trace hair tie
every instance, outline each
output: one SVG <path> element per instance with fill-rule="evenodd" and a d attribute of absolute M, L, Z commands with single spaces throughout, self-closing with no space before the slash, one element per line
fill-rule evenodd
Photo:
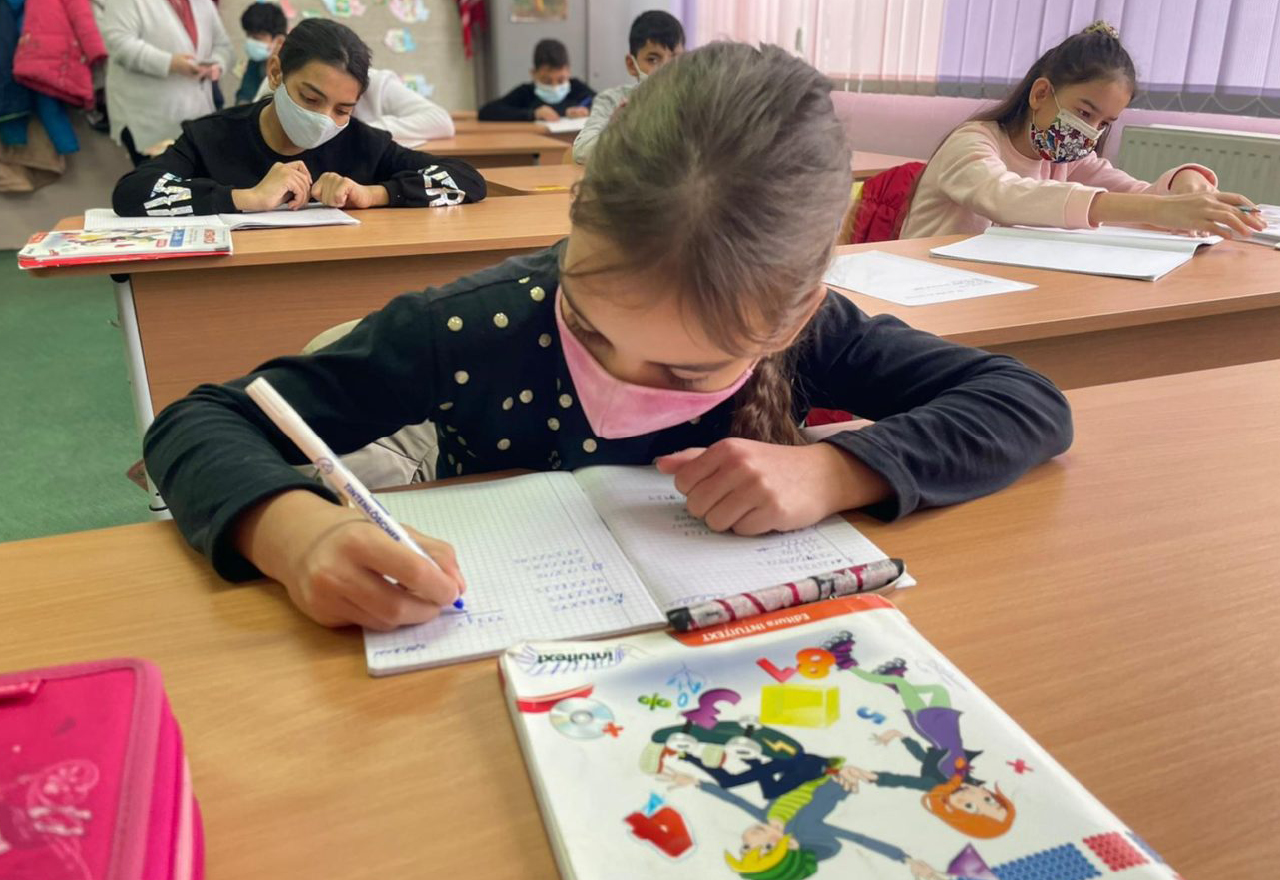
<path fill-rule="evenodd" d="M 1098 33 L 1102 33 L 1114 39 L 1119 40 L 1120 36 L 1119 31 L 1109 23 L 1104 20 L 1096 20 L 1085 28 L 1082 32 L 1083 34 Z"/>

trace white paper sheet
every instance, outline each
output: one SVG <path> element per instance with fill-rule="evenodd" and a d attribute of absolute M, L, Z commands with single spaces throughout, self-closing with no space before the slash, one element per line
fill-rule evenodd
<path fill-rule="evenodd" d="M 587 117 L 567 118 L 542 123 L 548 133 L 552 134 L 573 133 L 582 131 L 587 120 Z"/>
<path fill-rule="evenodd" d="M 961 270 L 935 263 L 874 251 L 836 256 L 823 279 L 827 284 L 905 306 L 918 306 L 1033 289 L 1033 285 Z"/>
<path fill-rule="evenodd" d="M 1199 239 L 1153 233 L 1143 235 L 1141 230 L 1108 230 L 1108 234 L 1090 235 L 1088 230 L 1025 229 L 1018 227 L 991 227 L 982 234 L 951 244 L 934 248 L 930 252 L 937 256 L 982 262 L 1153 281 L 1189 261 L 1198 247 L 1223 240 L 1216 236 Z"/>
<path fill-rule="evenodd" d="M 340 209 L 326 207 L 317 202 L 298 210 L 278 209 L 270 211 L 234 214 L 167 216 L 121 217 L 109 208 L 87 209 L 84 216 L 84 228 L 88 231 L 115 230 L 131 230 L 153 228 L 173 228 L 199 226 L 222 226 L 234 230 L 261 228 L 283 228 L 346 225 L 358 225 L 360 221 Z"/>

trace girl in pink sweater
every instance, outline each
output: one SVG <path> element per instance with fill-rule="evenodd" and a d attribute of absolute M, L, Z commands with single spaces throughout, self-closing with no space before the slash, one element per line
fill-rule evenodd
<path fill-rule="evenodd" d="M 1239 194 L 1217 192 L 1215 173 L 1201 165 L 1185 164 L 1171 169 L 1151 184 L 1133 178 L 1097 155 L 1094 148 L 1134 95 L 1136 76 L 1132 61 L 1112 26 L 1099 21 L 1045 53 L 1004 101 L 957 128 L 936 151 L 919 180 L 902 230 L 902 238 L 978 232 L 993 224 L 1088 228 L 1103 224 L 1145 224 L 1176 231 L 1248 235 L 1264 226 L 1259 216 L 1240 211 L 1253 203 Z"/>

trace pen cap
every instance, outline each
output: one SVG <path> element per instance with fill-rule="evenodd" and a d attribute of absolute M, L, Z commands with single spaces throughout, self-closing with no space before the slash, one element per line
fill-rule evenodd
<path fill-rule="evenodd" d="M 678 632 L 686 632 L 693 628 L 693 619 L 688 608 L 681 608 L 669 610 L 666 615 L 670 626 Z"/>

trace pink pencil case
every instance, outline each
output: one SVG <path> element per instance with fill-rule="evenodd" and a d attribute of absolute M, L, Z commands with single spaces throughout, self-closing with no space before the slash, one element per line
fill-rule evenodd
<path fill-rule="evenodd" d="M 201 880 L 203 876 L 203 840 L 201 822 L 179 728 L 169 706 L 158 668 L 144 660 L 121 659 L 48 668 L 0 675 L 0 878 L 7 880 Z"/>

